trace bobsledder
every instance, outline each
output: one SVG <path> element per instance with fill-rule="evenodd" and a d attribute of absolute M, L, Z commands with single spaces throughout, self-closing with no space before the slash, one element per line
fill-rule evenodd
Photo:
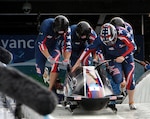
<path fill-rule="evenodd" d="M 64 84 L 64 99 L 63 104 L 69 111 L 73 112 L 73 110 L 80 107 L 84 109 L 84 110 L 91 111 L 101 110 L 101 109 L 109 107 L 110 108 L 111 108 L 116 114 L 117 110 L 116 106 L 109 106 L 110 103 L 116 101 L 124 99 L 122 95 L 114 95 L 110 85 L 108 79 L 101 78 L 99 74 L 97 68 L 103 66 L 101 65 L 109 61 L 106 61 L 96 66 L 86 66 L 78 67 L 73 73 L 69 72 L 66 74 L 66 78 Z"/>

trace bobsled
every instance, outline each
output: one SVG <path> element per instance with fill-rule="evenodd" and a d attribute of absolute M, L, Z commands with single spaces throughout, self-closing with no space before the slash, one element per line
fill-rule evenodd
<path fill-rule="evenodd" d="M 104 108 L 111 107 L 111 109 L 116 113 L 118 108 L 109 106 L 109 105 L 112 102 L 119 100 L 122 100 L 123 96 L 121 95 L 114 95 L 110 84 L 108 79 L 106 78 L 101 78 L 101 77 L 97 69 L 100 65 L 98 66 L 84 66 L 78 67 L 75 71 L 71 73 L 69 72 L 66 74 L 66 78 L 64 84 L 64 98 L 63 105 L 72 112 L 77 108 L 81 108 L 88 111 L 93 111 L 100 110 Z"/>

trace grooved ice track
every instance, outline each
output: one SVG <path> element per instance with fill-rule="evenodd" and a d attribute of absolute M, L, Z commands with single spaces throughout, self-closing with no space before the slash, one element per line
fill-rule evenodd
<path fill-rule="evenodd" d="M 105 119 L 113 119 L 111 118 L 118 119 L 149 119 L 150 115 L 150 103 L 137 103 L 136 106 L 137 106 L 137 110 L 129 110 L 129 108 L 128 104 L 117 104 L 117 108 L 118 110 L 117 114 L 113 113 L 113 111 L 111 109 L 107 108 L 101 109 L 103 110 L 95 111 L 83 111 L 83 110 L 79 108 L 75 109 L 73 113 L 70 112 L 64 107 L 60 105 L 57 106 L 55 110 L 51 114 L 46 116 L 42 116 L 38 114 L 29 108 L 25 106 L 22 106 L 22 113 L 24 114 L 24 118 L 21 119 L 71 119 L 100 119 L 98 118 Z M 0 96 L 0 119 L 14 119 L 13 115 L 10 111 L 10 110 L 4 107 L 2 100 L 3 100 Z"/>
<path fill-rule="evenodd" d="M 117 104 L 117 108 L 118 110 L 116 115 L 111 109 L 108 108 L 104 109 L 103 109 L 99 111 L 95 111 L 91 112 L 87 111 L 83 111 L 82 109 L 78 109 L 74 110 L 74 112 L 72 113 L 67 110 L 63 107 L 59 106 L 57 106 L 56 110 L 51 114 L 54 118 L 55 119 L 71 119 L 69 118 L 74 119 L 149 119 L 150 113 L 150 109 L 149 111 L 150 105 L 150 103 L 138 103 L 137 105 L 136 103 L 137 109 L 138 110 L 131 110 L 129 109 L 129 105 L 127 104 Z"/>

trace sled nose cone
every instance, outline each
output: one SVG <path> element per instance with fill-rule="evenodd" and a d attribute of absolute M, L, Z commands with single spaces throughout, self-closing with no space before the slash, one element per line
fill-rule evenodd
<path fill-rule="evenodd" d="M 95 99 L 91 98 L 86 98 L 81 101 L 81 105 L 85 110 L 90 111 L 100 110 L 104 108 L 108 103 L 109 102 L 109 98 L 93 98 Z"/>

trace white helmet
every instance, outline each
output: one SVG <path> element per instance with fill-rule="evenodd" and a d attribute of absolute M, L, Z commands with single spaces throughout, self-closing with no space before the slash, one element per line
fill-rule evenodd
<path fill-rule="evenodd" d="M 111 24 L 109 23 L 104 23 L 106 24 L 102 25 L 100 33 L 100 37 L 103 43 L 108 46 L 111 46 L 115 44 L 117 40 L 117 31 L 115 27 Z"/>

